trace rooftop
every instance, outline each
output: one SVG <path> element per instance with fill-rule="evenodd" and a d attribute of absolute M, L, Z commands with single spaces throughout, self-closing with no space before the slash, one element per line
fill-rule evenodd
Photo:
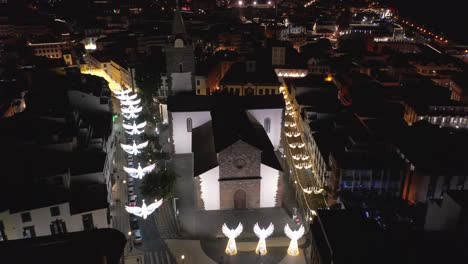
<path fill-rule="evenodd" d="M 246 62 L 238 62 L 233 64 L 224 77 L 220 82 L 221 85 L 226 84 L 241 84 L 248 85 L 246 84 L 259 85 L 275 85 L 280 86 L 280 83 L 274 70 L 272 66 L 265 63 L 256 62 L 255 70 L 247 71 Z"/>

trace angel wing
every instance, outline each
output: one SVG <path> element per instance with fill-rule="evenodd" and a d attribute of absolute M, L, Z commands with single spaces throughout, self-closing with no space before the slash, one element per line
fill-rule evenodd
<path fill-rule="evenodd" d="M 284 232 L 290 239 L 297 240 L 302 237 L 305 231 L 304 227 L 302 224 L 299 229 L 295 231 L 292 231 L 288 224 L 286 224 L 284 230 Z"/>
<path fill-rule="evenodd" d="M 237 237 L 242 233 L 243 229 L 243 225 L 240 223 L 239 223 L 234 232 L 234 236 Z"/>
<path fill-rule="evenodd" d="M 160 201 L 157 200 L 156 199 L 154 203 L 153 203 L 148 206 L 147 207 L 147 214 L 151 214 L 153 212 L 159 207 L 162 205 L 163 201 L 163 199 L 158 200 Z"/>
<path fill-rule="evenodd" d="M 262 231 L 259 226 L 257 222 L 254 226 L 253 230 L 255 234 L 261 234 L 262 232 Z"/>
<path fill-rule="evenodd" d="M 144 148 L 148 146 L 148 141 L 144 142 L 140 144 L 136 145 L 137 150 L 138 149 L 140 149 Z"/>
<path fill-rule="evenodd" d="M 140 103 L 141 101 L 141 99 L 138 99 L 134 100 L 122 100 L 121 103 L 123 105 L 136 105 Z"/>
<path fill-rule="evenodd" d="M 138 170 L 134 168 L 126 167 L 124 165 L 123 169 L 124 171 L 131 175 L 133 175 L 139 172 L 138 171 Z"/>
<path fill-rule="evenodd" d="M 156 164 L 152 164 L 150 165 L 145 167 L 141 170 L 145 173 L 148 173 L 154 170 L 156 166 Z"/>
<path fill-rule="evenodd" d="M 264 237 L 268 237 L 272 235 L 274 231 L 274 226 L 271 222 L 270 224 L 266 230 L 265 229 L 265 234 L 266 236 Z"/>
<path fill-rule="evenodd" d="M 147 122 L 145 121 L 137 125 L 136 126 L 137 129 L 143 129 L 147 124 Z"/>
<path fill-rule="evenodd" d="M 122 144 L 122 143 L 120 144 L 123 149 L 128 152 L 133 151 L 133 147 L 130 145 Z"/>
<path fill-rule="evenodd" d="M 122 127 L 123 125 L 124 129 L 128 130 L 132 130 L 133 129 L 133 125 L 134 125 L 135 125 L 135 121 L 134 124 L 132 125 L 124 124 L 123 122 Z"/>
<path fill-rule="evenodd" d="M 134 206 L 125 206 L 125 208 L 127 212 L 141 217 L 143 214 L 142 208 Z"/>

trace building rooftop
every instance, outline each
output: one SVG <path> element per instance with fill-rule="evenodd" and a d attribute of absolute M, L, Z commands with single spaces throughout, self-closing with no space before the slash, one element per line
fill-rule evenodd
<path fill-rule="evenodd" d="M 209 111 L 218 105 L 231 104 L 237 105 L 239 108 L 246 109 L 279 109 L 284 108 L 284 101 L 283 96 L 279 95 L 248 96 L 239 96 L 219 95 L 207 96 L 185 95 L 168 96 L 168 110 L 172 112 L 186 112 Z"/>
<path fill-rule="evenodd" d="M 62 263 L 79 264 L 83 263 L 94 264 L 117 264 L 121 263 L 121 259 L 127 239 L 124 234 L 114 229 L 96 229 L 91 231 L 73 232 L 59 235 L 35 237 L 35 238 L 4 241 L 0 244 L 0 254 L 4 263 L 47 263 L 54 264 Z"/>
<path fill-rule="evenodd" d="M 281 85 L 275 72 L 272 66 L 265 63 L 259 63 L 257 60 L 255 70 L 247 71 L 246 62 L 238 62 L 233 64 L 224 77 L 220 82 L 221 85 L 236 84 L 241 84 L 246 85 L 250 84 L 255 85 L 277 85 L 278 87 Z"/>

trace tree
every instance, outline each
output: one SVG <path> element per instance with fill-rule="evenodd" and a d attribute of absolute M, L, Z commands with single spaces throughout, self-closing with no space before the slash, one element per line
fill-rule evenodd
<path fill-rule="evenodd" d="M 145 197 L 153 199 L 166 199 L 172 197 L 173 189 L 175 185 L 176 177 L 174 172 L 171 168 L 163 167 L 156 172 L 151 173 L 145 176 L 142 181 L 140 187 L 141 194 Z"/>
<path fill-rule="evenodd" d="M 135 68 L 135 80 L 140 92 L 142 99 L 148 104 L 150 104 L 154 95 L 156 95 L 159 88 L 160 82 L 160 74 L 163 70 L 162 68 L 164 64 L 164 56 L 161 50 L 156 50 L 144 58 L 141 63 L 137 64 Z"/>

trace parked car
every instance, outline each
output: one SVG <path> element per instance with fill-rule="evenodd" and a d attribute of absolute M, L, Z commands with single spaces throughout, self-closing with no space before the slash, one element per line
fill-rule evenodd
<path fill-rule="evenodd" d="M 127 181 L 127 182 L 131 183 L 134 183 L 134 178 L 130 176 L 126 177 L 128 178 Z"/>
<path fill-rule="evenodd" d="M 135 230 L 139 229 L 139 225 L 138 218 L 136 216 L 132 215 L 130 215 L 130 226 L 131 230 Z"/>
<path fill-rule="evenodd" d="M 133 230 L 134 242 L 136 244 L 141 244 L 142 242 L 142 235 L 140 229 L 136 229 L 138 230 Z"/>
<path fill-rule="evenodd" d="M 132 187 L 128 187 L 128 193 L 131 197 L 132 196 L 136 193 L 134 193 L 134 188 Z"/>
<path fill-rule="evenodd" d="M 137 196 L 135 195 L 131 195 L 130 197 L 129 195 L 128 204 L 130 206 L 136 206 L 136 204 Z"/>

